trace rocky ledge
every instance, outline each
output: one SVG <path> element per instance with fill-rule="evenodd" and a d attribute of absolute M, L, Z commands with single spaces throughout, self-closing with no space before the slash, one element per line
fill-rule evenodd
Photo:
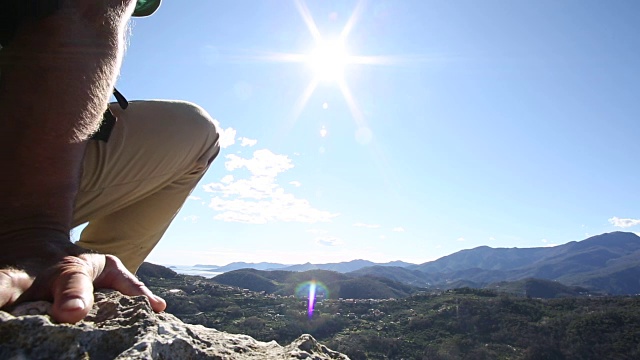
<path fill-rule="evenodd" d="M 304 335 L 285 347 L 274 342 L 260 342 L 248 336 L 225 333 L 198 325 L 186 324 L 171 314 L 153 312 L 146 298 L 125 296 L 115 291 L 98 291 L 95 295 L 95 304 L 89 316 L 83 321 L 74 325 L 53 323 L 47 313 L 50 304 L 46 302 L 34 302 L 21 305 L 9 313 L 0 310 L 0 359 L 181 359 L 307 359 L 312 360 L 335 359 L 348 360 L 347 356 L 329 349 L 309 335 Z"/>

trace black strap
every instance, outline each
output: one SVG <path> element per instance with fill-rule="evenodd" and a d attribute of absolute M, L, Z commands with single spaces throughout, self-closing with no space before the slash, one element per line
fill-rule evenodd
<path fill-rule="evenodd" d="M 114 89 L 113 93 L 119 105 L 123 110 L 127 109 L 127 108 L 129 104 L 126 98 L 115 88 Z"/>
<path fill-rule="evenodd" d="M 99 128 L 91 137 L 92 140 L 97 140 L 107 142 L 115 125 L 117 118 L 108 108 L 103 115 L 103 118 Z M 127 100 L 115 87 L 113 93 L 120 107 L 125 110 L 129 105 Z"/>

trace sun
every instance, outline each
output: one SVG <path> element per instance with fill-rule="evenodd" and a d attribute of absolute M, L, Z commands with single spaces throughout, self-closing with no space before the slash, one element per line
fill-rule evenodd
<path fill-rule="evenodd" d="M 331 41 L 319 40 L 315 49 L 309 54 L 307 62 L 314 73 L 316 81 L 323 82 L 340 82 L 343 80 L 345 68 L 349 62 L 349 58 L 343 41 L 337 40 L 329 40 Z"/>
<path fill-rule="evenodd" d="M 313 39 L 313 50 L 307 53 L 292 53 L 266 52 L 250 56 L 240 56 L 235 59 L 241 61 L 252 60 L 274 62 L 297 63 L 305 64 L 313 72 L 313 76 L 307 87 L 302 91 L 294 106 L 292 119 L 297 119 L 318 86 L 323 83 L 335 86 L 340 90 L 348 106 L 350 112 L 359 129 L 365 135 L 370 133 L 363 114 L 356 101 L 345 78 L 345 74 L 348 67 L 362 65 L 380 65 L 385 66 L 427 61 L 431 59 L 420 56 L 416 57 L 379 55 L 354 55 L 347 51 L 346 44 L 350 33 L 363 11 L 365 0 L 359 0 L 344 26 L 336 38 L 325 38 L 320 32 L 304 0 L 293 0 L 298 11 Z M 323 104 L 323 109 L 327 109 L 326 103 Z M 367 135 L 362 138 L 371 137 Z"/>
<path fill-rule="evenodd" d="M 319 84 L 324 83 L 336 86 L 340 91 L 345 99 L 352 116 L 358 127 L 365 134 L 369 133 L 364 116 L 360 110 L 345 78 L 346 68 L 355 65 L 395 65 L 399 59 L 394 56 L 371 56 L 353 55 L 348 52 L 345 44 L 350 33 L 362 12 L 364 0 L 359 0 L 356 6 L 338 36 L 334 38 L 325 38 L 320 32 L 304 0 L 293 0 L 313 39 L 313 50 L 308 53 L 277 53 L 268 52 L 248 59 L 263 61 L 302 63 L 308 66 L 313 73 L 313 77 L 306 88 L 302 91 L 294 106 L 292 119 L 296 120 Z M 324 102 L 323 109 L 328 107 Z M 247 57 L 239 57 L 244 61 Z"/>

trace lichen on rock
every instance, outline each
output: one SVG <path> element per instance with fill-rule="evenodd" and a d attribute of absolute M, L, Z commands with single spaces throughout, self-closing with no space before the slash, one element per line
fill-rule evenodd
<path fill-rule="evenodd" d="M 117 291 L 100 290 L 95 293 L 95 304 L 89 315 L 82 321 L 76 324 L 56 324 L 47 314 L 50 304 L 43 301 L 23 304 L 13 309 L 11 313 L 0 311 L 0 359 L 185 359 L 299 359 L 322 360 L 326 359 L 349 360 L 346 355 L 330 350 L 309 335 L 303 335 L 289 345 L 281 346 L 274 341 L 260 342 L 246 335 L 231 334 L 197 325 L 186 324 L 171 314 L 165 313 L 154 313 L 145 297 L 141 296 L 133 297 L 122 295 Z"/>

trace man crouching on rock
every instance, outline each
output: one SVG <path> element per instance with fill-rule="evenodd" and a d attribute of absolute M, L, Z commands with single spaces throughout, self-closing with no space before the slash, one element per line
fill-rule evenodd
<path fill-rule="evenodd" d="M 160 0 L 3 0 L 0 4 L 0 229 L 0 309 L 22 302 L 38 300 L 52 300 L 51 314 L 55 321 L 73 323 L 83 319 L 93 307 L 93 288 L 111 288 L 127 295 L 145 295 L 155 311 L 163 311 L 167 305 L 133 275 L 163 234 L 189 194 L 219 152 L 218 133 L 209 115 L 198 106 L 186 102 L 152 101 L 128 102 L 120 97 L 120 104 L 108 104 L 123 56 L 125 31 L 130 17 L 150 15 L 158 6 Z M 76 245 L 70 241 L 70 229 L 88 222 Z"/>

